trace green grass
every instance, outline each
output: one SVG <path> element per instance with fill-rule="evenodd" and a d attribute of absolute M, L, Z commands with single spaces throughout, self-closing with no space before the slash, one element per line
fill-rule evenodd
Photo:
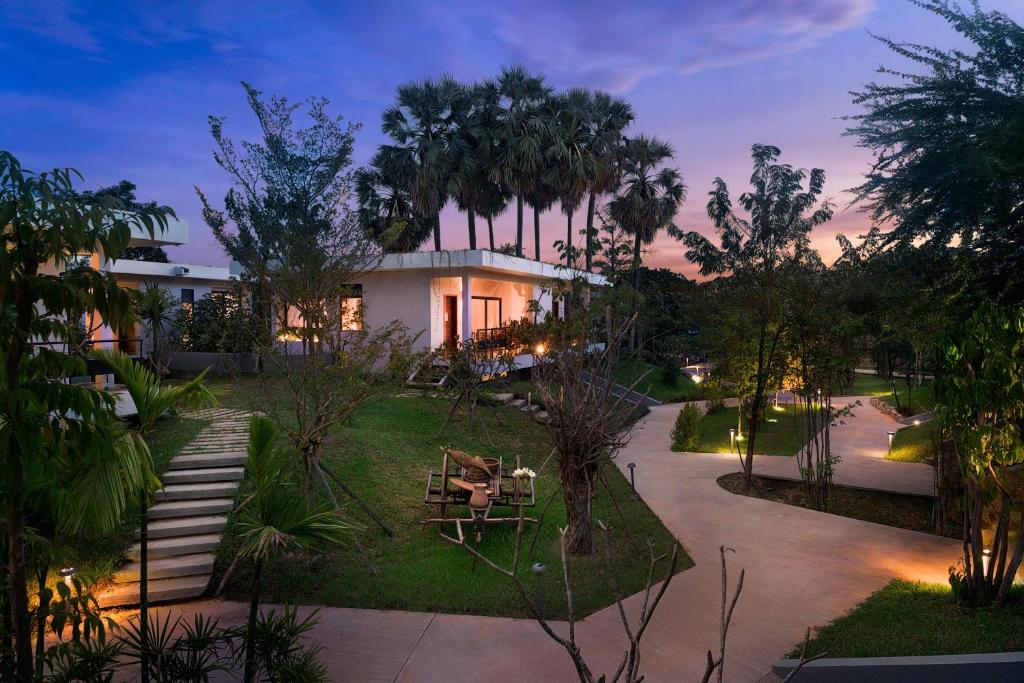
<path fill-rule="evenodd" d="M 693 382 L 691 378 L 681 371 L 676 387 L 670 386 L 663 381 L 663 372 L 661 367 L 634 358 L 623 360 L 619 365 L 616 371 L 616 382 L 627 387 L 631 386 L 643 373 L 648 372 L 636 385 L 635 390 L 640 393 L 646 393 L 651 397 L 663 403 L 669 403 L 694 400 L 702 398 L 701 386 Z"/>
<path fill-rule="evenodd" d="M 909 393 L 905 379 L 897 376 L 895 386 L 898 393 L 901 407 L 911 406 L 911 410 L 904 414 L 911 415 L 918 414 L 932 410 L 935 406 L 935 398 L 931 382 L 927 382 L 921 386 L 915 386 Z M 893 385 L 891 380 L 871 375 L 856 374 L 853 387 L 845 393 L 852 395 L 877 397 L 892 407 L 896 408 L 896 400 L 892 394 Z"/>
<path fill-rule="evenodd" d="M 1013 591 L 1011 603 L 1000 609 L 994 607 L 972 608 L 962 606 L 954 602 L 949 585 L 894 580 L 848 613 L 818 631 L 809 644 L 808 656 L 827 651 L 828 657 L 865 657 L 914 656 L 1018 651 L 1024 649 L 1024 587 L 1018 585 Z M 798 646 L 789 656 L 799 656 Z"/>
<path fill-rule="evenodd" d="M 759 454 L 787 456 L 794 456 L 805 443 L 798 414 L 798 407 L 781 405 L 777 407 L 769 405 L 766 421 L 759 426 L 756 435 L 755 452 Z M 737 427 L 737 408 L 725 408 L 712 414 L 704 415 L 698 426 L 700 443 L 699 452 L 735 453 L 737 448 L 731 446 L 729 430 Z"/>
<path fill-rule="evenodd" d="M 102 536 L 78 535 L 71 539 L 67 549 L 68 553 L 67 563 L 74 566 L 83 577 L 97 579 L 109 576 L 121 561 L 126 551 L 133 541 L 138 520 L 139 508 L 132 504 L 127 511 L 121 526 L 116 532 Z M 166 469 L 168 462 L 208 424 L 207 420 L 170 416 L 160 420 L 153 431 L 145 436 L 145 440 L 150 449 L 156 474 L 162 474 Z"/>
<path fill-rule="evenodd" d="M 907 462 L 930 463 L 934 462 L 934 439 L 935 423 L 931 421 L 919 425 L 907 427 L 897 431 L 894 436 L 892 448 L 885 459 Z"/>
<path fill-rule="evenodd" d="M 441 446 L 449 445 L 481 456 L 502 457 L 508 464 L 516 453 L 538 474 L 536 517 L 557 488 L 557 462 L 548 458 L 552 445 L 544 428 L 522 412 L 502 406 L 494 409 L 480 408 L 493 444 L 478 421 L 470 422 L 464 414 L 438 434 L 451 402 L 422 396 L 388 396 L 361 407 L 350 422 L 333 431 L 323 458 L 396 532 L 390 539 L 361 511 L 347 501 L 349 517 L 365 526 L 358 536 L 381 575 L 374 578 L 353 547 L 330 548 L 312 556 L 292 556 L 272 561 L 265 571 L 265 600 L 307 604 L 512 616 L 525 615 L 510 582 L 474 560 L 465 550 L 440 539 L 437 527 L 421 528 L 420 520 L 436 514 L 423 503 L 427 471 L 441 466 Z M 635 542 L 643 549 L 648 537 L 664 552 L 672 545 L 673 537 L 643 502 L 632 500 L 627 482 L 615 468 L 608 468 L 607 476 L 625 521 L 621 520 L 603 487 L 593 502 L 594 518 L 607 521 L 614 529 L 613 552 L 616 576 L 626 595 L 641 589 L 646 579 L 646 562 L 633 560 Z M 558 528 L 566 523 L 561 496 L 556 494 L 541 526 L 535 551 L 524 554 L 523 575 L 533 589 L 528 567 L 537 560 L 549 566 L 544 578 L 545 604 L 549 614 L 562 618 L 566 611 L 558 555 Z M 599 571 L 602 562 L 596 557 L 570 558 L 577 615 L 588 614 L 614 601 Z M 478 549 L 505 567 L 511 562 L 513 526 L 489 526 Z M 238 549 L 238 538 L 232 521 L 218 552 L 216 584 Z M 251 566 L 243 563 L 226 590 L 230 597 L 245 599 L 251 586 Z M 245 392 L 276 396 L 276 410 L 285 408 L 290 400 L 280 392 L 267 392 L 245 383 L 234 397 L 241 405 Z"/>

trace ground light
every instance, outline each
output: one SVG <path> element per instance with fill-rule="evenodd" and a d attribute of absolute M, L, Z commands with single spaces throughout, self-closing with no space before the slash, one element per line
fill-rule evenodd
<path fill-rule="evenodd" d="M 530 567 L 530 571 L 535 575 L 535 601 L 538 614 L 543 617 L 543 604 L 542 581 L 542 576 L 546 570 L 546 567 L 543 563 L 537 562 Z"/>
<path fill-rule="evenodd" d="M 60 570 L 59 574 L 63 579 L 66 585 L 70 588 L 72 585 L 72 580 L 77 570 L 73 567 L 67 567 Z"/>
<path fill-rule="evenodd" d="M 893 431 L 889 431 L 887 432 L 888 440 L 888 448 L 891 453 L 895 432 Z"/>
<path fill-rule="evenodd" d="M 736 432 L 735 428 L 729 428 L 730 442 L 730 448 L 733 448 L 735 446 L 736 436 Z"/>
<path fill-rule="evenodd" d="M 635 472 L 636 464 L 631 462 L 627 466 L 630 471 L 630 481 L 633 498 L 637 500 L 637 496 L 635 486 Z"/>

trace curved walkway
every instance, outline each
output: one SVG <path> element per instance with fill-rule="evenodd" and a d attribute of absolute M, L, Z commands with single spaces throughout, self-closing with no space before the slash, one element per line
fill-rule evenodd
<path fill-rule="evenodd" d="M 657 406 L 636 426 L 630 445 L 618 456 L 619 467 L 635 462 L 637 490 L 686 548 L 697 565 L 675 577 L 642 642 L 642 670 L 648 682 L 700 680 L 707 650 L 718 643 L 720 582 L 719 545 L 736 550 L 729 558 L 732 581 L 744 567 L 746 581 L 729 636 L 725 679 L 736 682 L 757 680 L 779 658 L 802 639 L 806 627 L 830 622 L 894 577 L 942 582 L 958 555 L 959 543 L 951 540 L 732 494 L 719 487 L 715 479 L 736 469 L 736 460 L 713 454 L 677 453 L 669 451 L 669 433 L 680 406 Z M 324 608 L 314 637 L 324 645 L 323 658 L 334 680 L 389 681 L 477 681 L 513 677 L 531 681 L 575 681 L 568 657 L 532 621 L 469 616 Z M 626 644 L 614 605 L 593 615 L 577 626 L 578 641 L 594 671 L 613 671 Z M 176 611 L 201 611 L 234 623 L 245 618 L 245 604 L 207 600 L 183 606 Z M 626 600 L 630 611 L 638 609 L 639 595 Z"/>

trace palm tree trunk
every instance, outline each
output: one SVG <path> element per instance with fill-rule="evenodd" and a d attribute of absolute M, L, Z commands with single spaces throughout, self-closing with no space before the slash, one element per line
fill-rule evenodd
<path fill-rule="evenodd" d="M 37 566 L 37 586 L 39 603 L 37 611 L 36 626 L 35 676 L 37 681 L 42 681 L 44 671 L 45 653 L 45 635 L 50 603 L 53 594 L 46 592 L 46 580 L 48 575 L 49 563 L 45 562 L 42 566 Z"/>
<path fill-rule="evenodd" d="M 592 189 L 589 196 L 586 229 L 586 238 L 585 243 L 586 247 L 585 258 L 585 266 L 587 271 L 591 271 L 592 267 L 593 232 L 593 228 L 596 200 L 596 194 Z"/>
<path fill-rule="evenodd" d="M 474 251 L 477 247 L 476 232 L 476 220 L 475 222 L 476 215 L 473 208 L 469 207 L 467 211 L 469 236 L 469 248 Z"/>
<path fill-rule="evenodd" d="M 489 242 L 491 251 L 495 251 L 495 244 L 493 226 L 493 217 L 488 214 L 487 219 L 489 238 Z"/>
<path fill-rule="evenodd" d="M 632 282 L 634 290 L 638 290 L 639 282 L 639 271 L 641 259 L 641 238 L 639 232 L 635 237 L 634 244 L 634 248 L 632 268 L 633 273 Z"/>
<path fill-rule="evenodd" d="M 517 195 L 517 222 L 516 245 L 516 256 L 523 257 L 523 235 L 524 213 L 524 201 L 522 195 Z"/>
<path fill-rule="evenodd" d="M 246 633 L 246 644 L 244 674 L 244 683 L 253 683 L 255 674 L 255 631 L 260 603 L 262 558 L 257 556 L 255 563 L 253 585 L 250 602 L 250 608 Z"/>
<path fill-rule="evenodd" d="M 535 260 L 540 261 L 541 259 L 541 248 L 540 225 L 540 211 L 538 207 L 534 206 L 533 208 L 534 226 L 535 250 Z"/>
<path fill-rule="evenodd" d="M 437 251 L 441 251 L 441 243 L 440 224 L 439 213 L 434 215 L 433 222 L 434 250 Z"/>
<path fill-rule="evenodd" d="M 567 266 L 572 267 L 574 259 L 572 257 L 572 221 L 573 213 L 571 209 L 567 213 L 567 237 L 565 246 L 566 260 Z"/>

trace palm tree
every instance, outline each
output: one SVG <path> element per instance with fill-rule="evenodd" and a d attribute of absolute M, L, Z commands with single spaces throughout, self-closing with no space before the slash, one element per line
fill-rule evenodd
<path fill-rule="evenodd" d="M 495 83 L 486 81 L 472 87 L 463 106 L 459 108 L 457 125 L 450 148 L 452 173 L 449 178 L 449 191 L 459 209 L 467 213 L 470 249 L 477 249 L 476 230 L 476 215 L 485 213 L 485 203 L 495 191 L 492 170 L 496 153 L 497 120 L 499 112 L 499 94 Z M 489 224 L 493 213 L 487 213 Z M 493 234 L 490 241 L 493 250 Z"/>
<path fill-rule="evenodd" d="M 172 311 L 176 310 L 177 302 L 167 289 L 147 282 L 145 289 L 133 292 L 134 308 L 137 316 L 145 322 L 149 328 L 152 339 L 151 364 L 156 371 L 158 375 L 164 375 L 160 360 L 160 340 L 164 325 L 169 324 L 173 321 Z"/>
<path fill-rule="evenodd" d="M 409 191 L 409 180 L 397 174 L 397 163 L 389 163 L 381 156 L 386 153 L 382 151 L 373 157 L 368 166 L 357 171 L 355 175 L 355 188 L 358 209 L 357 215 L 364 233 L 380 245 L 385 252 L 396 253 L 416 251 L 431 235 L 433 223 L 417 211 Z"/>
<path fill-rule="evenodd" d="M 543 76 L 529 74 L 523 66 L 504 67 L 498 79 L 498 89 L 502 102 L 502 110 L 499 122 L 500 145 L 493 171 L 496 179 L 504 183 L 516 198 L 517 212 L 516 255 L 523 256 L 523 211 L 527 192 L 535 177 L 541 170 L 544 164 L 545 132 L 536 116 L 537 107 L 551 95 L 551 89 L 545 85 Z"/>
<path fill-rule="evenodd" d="M 580 205 L 594 172 L 595 165 L 589 146 L 591 107 L 592 96 L 589 90 L 575 87 L 551 100 L 553 126 L 548 148 L 545 155 L 548 163 L 543 179 L 553 190 L 567 218 L 567 234 L 565 244 L 566 265 L 572 267 L 574 263 L 572 218 Z"/>
<path fill-rule="evenodd" d="M 446 75 L 437 81 L 427 79 L 421 82 L 402 85 L 397 90 L 396 102 L 383 113 L 382 131 L 392 139 L 393 144 L 381 146 L 381 158 L 389 165 L 384 169 L 390 176 L 408 179 L 408 191 L 416 210 L 430 221 L 434 235 L 434 249 L 439 252 L 441 248 L 439 215 L 448 198 L 447 188 L 451 173 L 452 145 L 461 107 L 465 103 L 466 89 L 450 76 Z"/>
<path fill-rule="evenodd" d="M 590 180 L 586 228 L 586 239 L 585 262 L 587 272 L 592 269 L 594 229 L 594 219 L 597 197 L 613 190 L 618 183 L 624 149 L 623 140 L 623 132 L 633 120 L 635 115 L 630 104 L 625 99 L 614 97 L 604 91 L 598 91 L 593 94 L 591 113 L 591 125 L 589 151 L 593 161 L 593 174 Z"/>
<path fill-rule="evenodd" d="M 641 135 L 625 140 L 621 186 L 609 206 L 609 214 L 624 230 L 634 238 L 633 263 L 633 286 L 637 288 L 642 244 L 651 244 L 662 229 L 674 229 L 673 220 L 685 199 L 686 190 L 680 173 L 676 168 L 665 167 L 664 163 L 674 157 L 674 152 L 669 144 L 655 137 Z"/>
<path fill-rule="evenodd" d="M 236 510 L 240 542 L 239 554 L 254 560 L 254 572 L 246 639 L 244 681 L 251 683 L 257 674 L 255 638 L 261 594 L 261 576 L 264 562 L 268 559 L 289 551 L 309 549 L 324 544 L 340 544 L 354 527 L 342 519 L 333 511 L 323 506 L 308 509 L 302 502 L 305 498 L 300 489 L 289 477 L 291 456 L 288 447 L 283 445 L 276 425 L 266 417 L 255 417 L 251 419 L 246 472 L 246 479 L 250 488 L 249 495 Z"/>
<path fill-rule="evenodd" d="M 504 185 L 493 181 L 487 181 L 482 187 L 482 194 L 480 208 L 480 214 L 486 219 L 488 227 L 489 247 L 492 252 L 496 249 L 493 226 L 493 219 L 504 212 L 510 203 L 512 196 Z"/>
<path fill-rule="evenodd" d="M 159 418 L 171 409 L 184 406 L 193 409 L 217 404 L 216 396 L 203 382 L 207 369 L 188 382 L 172 385 L 162 385 L 159 379 L 149 370 L 126 354 L 118 350 L 96 349 L 90 352 L 90 356 L 112 369 L 119 380 L 125 386 L 133 401 L 138 414 L 139 432 L 145 434 L 151 430 Z"/>

